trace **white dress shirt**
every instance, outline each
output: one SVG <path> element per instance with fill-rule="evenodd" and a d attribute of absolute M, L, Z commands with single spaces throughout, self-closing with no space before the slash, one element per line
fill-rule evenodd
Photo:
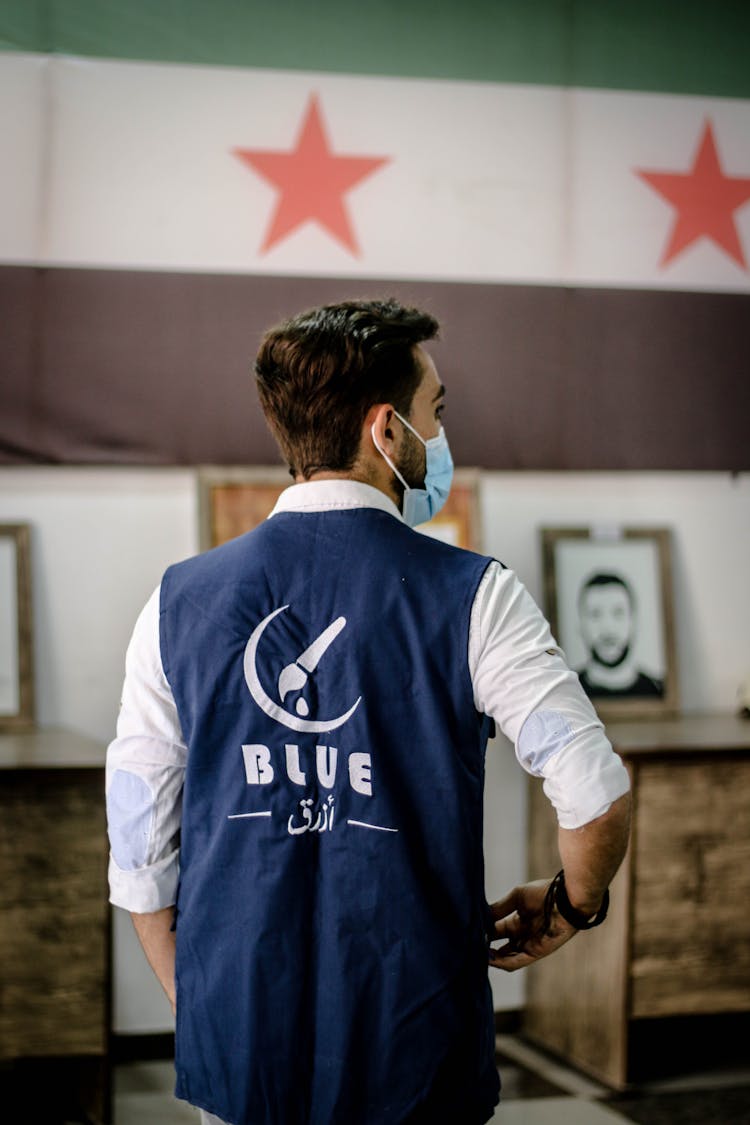
<path fill-rule="evenodd" d="M 531 776 L 543 778 L 544 791 L 556 809 L 560 827 L 574 829 L 602 815 L 629 787 L 629 777 L 619 757 L 613 751 L 595 711 L 552 636 L 546 620 L 514 572 L 492 561 L 482 578 L 472 607 L 468 645 L 468 660 L 477 711 L 491 716 L 514 746 L 519 763 Z M 126 674 L 116 736 L 107 753 L 107 798 L 111 850 L 109 872 L 111 902 L 132 912 L 147 913 L 175 904 L 179 870 L 179 837 L 183 780 L 188 755 L 173 696 L 162 667 L 159 634 L 159 587 L 138 617 L 126 657 Z M 337 510 L 364 507 L 378 508 L 401 520 L 399 510 L 382 491 L 348 479 L 295 484 L 284 491 L 272 513 Z"/>

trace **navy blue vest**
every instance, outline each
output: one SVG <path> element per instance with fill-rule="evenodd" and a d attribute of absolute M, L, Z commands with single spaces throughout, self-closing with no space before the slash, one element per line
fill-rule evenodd
<path fill-rule="evenodd" d="M 489 1120 L 498 1095 L 491 996 L 487 976 L 487 920 L 482 847 L 484 757 L 490 722 L 475 711 L 467 657 L 470 611 L 487 559 L 423 537 L 381 510 L 361 509 L 315 513 L 279 513 L 245 536 L 166 571 L 161 594 L 161 653 L 189 751 L 184 790 L 177 920 L 177 1095 L 235 1125 L 381 1125 L 443 1121 L 471 1125 Z"/>

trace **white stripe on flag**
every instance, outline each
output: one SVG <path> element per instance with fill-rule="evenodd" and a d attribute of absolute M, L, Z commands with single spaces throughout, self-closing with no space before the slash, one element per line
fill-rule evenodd
<path fill-rule="evenodd" d="M 481 83 L 397 79 L 0 54 L 0 135 L 5 167 L 14 170 L 0 182 L 0 261 L 207 272 L 738 290 L 750 290 L 750 274 L 704 237 L 664 268 L 659 265 L 675 211 L 635 174 L 638 168 L 688 172 L 705 120 L 711 118 L 725 174 L 750 177 L 750 101 Z M 317 94 L 330 147 L 335 155 L 390 158 L 343 196 L 362 256 L 357 257 L 316 223 L 308 221 L 261 254 L 278 195 L 274 187 L 232 153 L 237 148 L 284 152 L 293 149 L 311 94 Z M 740 239 L 750 260 L 750 203 L 734 213 Z"/>

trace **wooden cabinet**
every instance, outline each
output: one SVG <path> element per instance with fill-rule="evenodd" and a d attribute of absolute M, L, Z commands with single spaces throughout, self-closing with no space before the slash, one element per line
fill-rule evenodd
<path fill-rule="evenodd" d="M 623 1088 L 629 1080 L 628 1038 L 638 1020 L 670 1016 L 750 1012 L 750 722 L 727 716 L 692 716 L 668 720 L 613 722 L 606 727 L 608 735 L 628 767 L 633 783 L 633 830 L 629 852 L 612 885 L 609 918 L 600 928 L 584 933 L 526 972 L 527 1004 L 524 1017 L 525 1035 L 612 1087 Z M 534 878 L 548 876 L 560 867 L 556 846 L 556 818 L 538 783 L 533 784 L 530 801 L 529 834 L 529 875 Z"/>
<path fill-rule="evenodd" d="M 65 731 L 43 730 L 0 736 L 0 1056 L 6 1092 L 9 1081 L 28 1108 L 26 1120 L 89 1120 L 101 1122 L 110 1120 L 109 1041 L 110 1013 L 110 913 L 106 879 L 107 849 L 104 804 L 104 749 L 100 744 Z"/>

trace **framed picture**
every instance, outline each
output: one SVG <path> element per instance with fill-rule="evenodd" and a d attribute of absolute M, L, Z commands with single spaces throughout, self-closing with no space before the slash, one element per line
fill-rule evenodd
<path fill-rule="evenodd" d="M 208 467 L 199 472 L 199 509 L 200 545 L 202 550 L 210 549 L 251 529 L 268 517 L 282 491 L 292 483 L 287 471 L 282 468 L 232 468 Z M 451 492 L 445 505 L 438 515 L 418 530 L 456 546 L 478 551 L 481 547 L 478 511 L 478 473 L 473 470 L 457 470 Z"/>
<path fill-rule="evenodd" d="M 27 729 L 33 726 L 34 711 L 31 605 L 31 586 L 29 536 L 29 526 L 24 524 L 0 524 L 0 730 L 8 731 Z"/>
<path fill-rule="evenodd" d="M 252 529 L 268 517 L 282 491 L 292 483 L 288 471 L 280 467 L 254 468 L 211 467 L 201 469 L 198 476 L 199 492 L 199 540 L 201 550 L 211 549 Z"/>
<path fill-rule="evenodd" d="M 674 714 L 678 709 L 678 699 L 671 575 L 670 532 L 666 529 L 618 529 L 542 528 L 545 609 L 554 634 L 600 715 L 607 718 L 643 717 Z"/>

